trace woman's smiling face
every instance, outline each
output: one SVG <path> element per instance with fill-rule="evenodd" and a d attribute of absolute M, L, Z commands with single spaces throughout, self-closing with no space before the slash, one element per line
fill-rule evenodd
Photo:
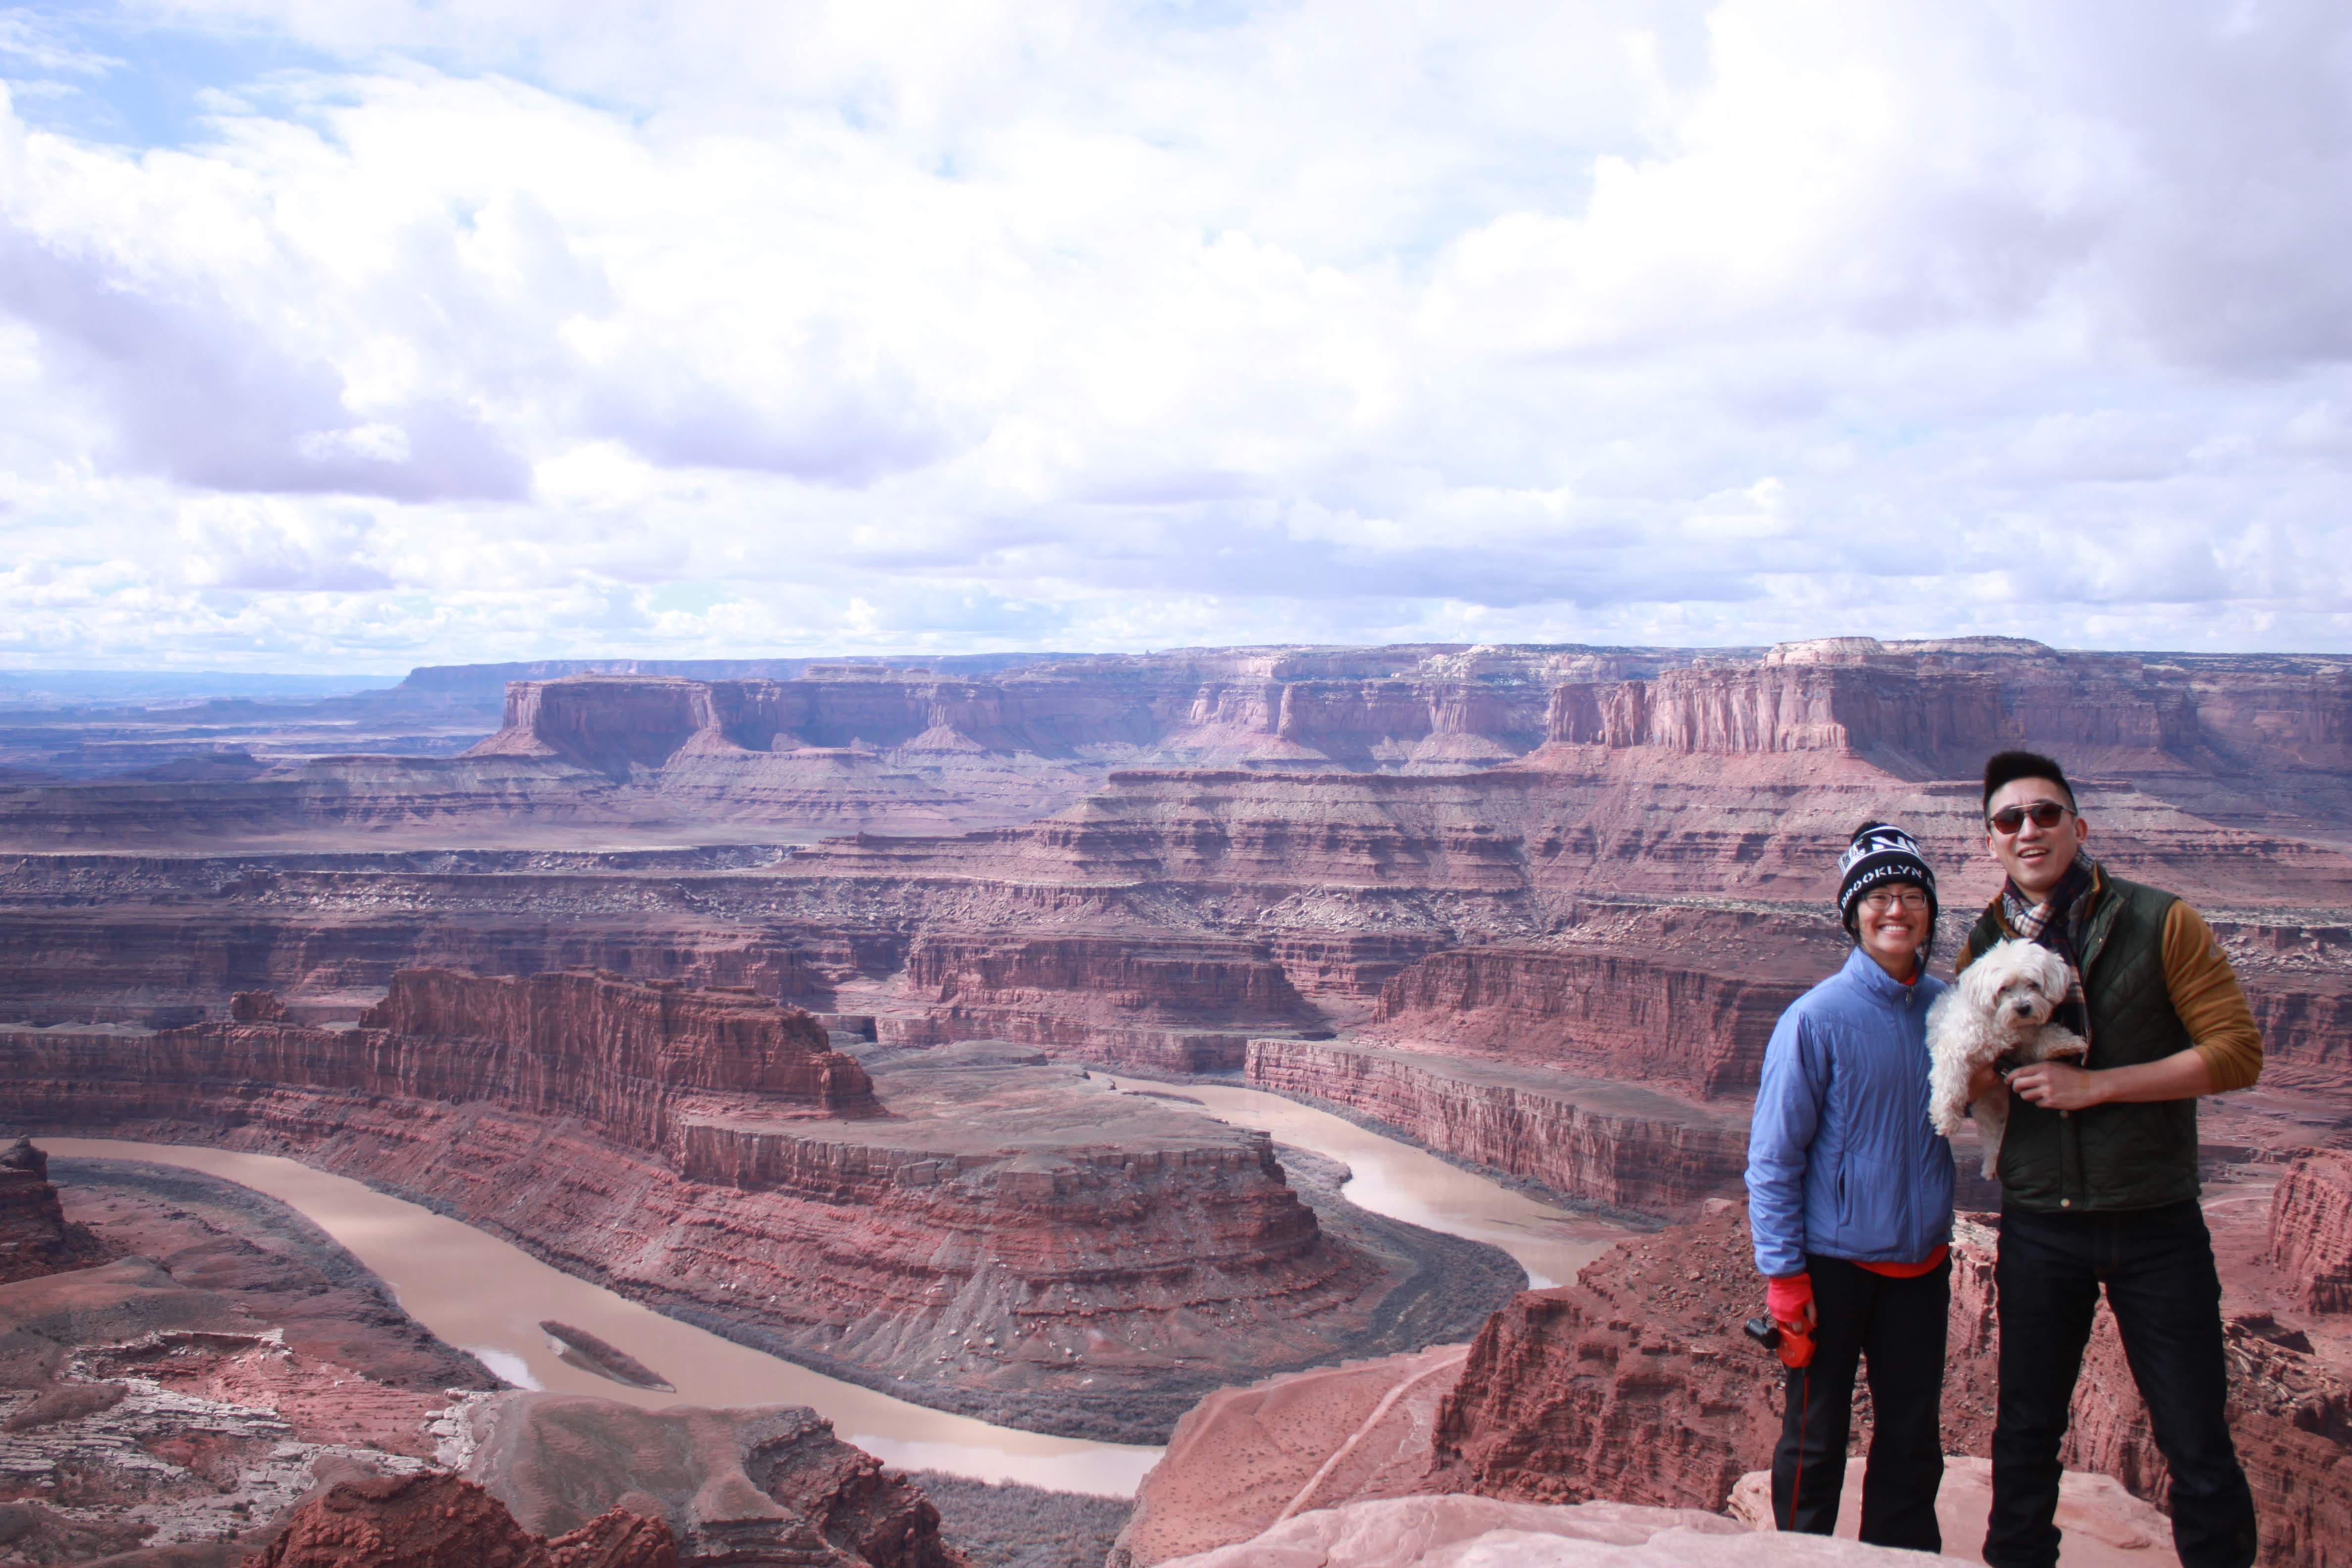
<path fill-rule="evenodd" d="M 1891 882 L 1871 889 L 1857 905 L 1856 935 L 1864 952 L 1897 979 L 1911 979 L 1918 949 L 1927 943 L 1931 921 L 1927 893 L 1909 882 Z"/>

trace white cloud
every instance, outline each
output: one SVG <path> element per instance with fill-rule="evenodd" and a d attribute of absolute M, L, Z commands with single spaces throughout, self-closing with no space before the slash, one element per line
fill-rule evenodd
<path fill-rule="evenodd" d="M 2016 631 L 2067 642 L 2347 647 L 2352 382 L 2352 18 L 2315 0 L 2210 16 L 2185 8 L 1736 0 L 1711 5 L 967 5 L 136 0 L 71 30 L 0 12 L 0 66 L 22 82 L 0 125 L 0 652 L 124 662 L 194 648 L 327 665 L 605 650 L 639 653 L 1462 637 L 1746 642 L 1832 631 Z M 171 49 L 204 67 L 192 132 L 153 146 L 77 135 L 61 104 L 163 91 Z"/>

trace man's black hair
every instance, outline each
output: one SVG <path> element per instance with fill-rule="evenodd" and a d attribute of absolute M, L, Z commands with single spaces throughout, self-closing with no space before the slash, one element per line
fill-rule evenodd
<path fill-rule="evenodd" d="M 1985 765 L 1982 801 L 1987 808 L 1993 795 L 2009 784 L 2021 779 L 2041 779 L 2055 784 L 2064 793 L 2070 809 L 2076 805 L 2074 794 L 2059 763 L 2046 755 L 2021 750 L 2011 750 L 1996 753 Z"/>

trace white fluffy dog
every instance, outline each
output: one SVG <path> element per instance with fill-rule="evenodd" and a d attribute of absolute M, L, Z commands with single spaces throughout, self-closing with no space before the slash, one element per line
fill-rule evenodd
<path fill-rule="evenodd" d="M 1963 1114 L 1972 1110 L 1983 1147 L 1983 1175 L 1993 1176 L 2005 1131 L 2010 1090 L 2000 1083 L 1969 1106 L 1967 1085 L 1978 1068 L 2006 1055 L 2022 1066 L 2063 1057 L 2083 1058 L 2088 1044 L 2079 1036 L 2049 1021 L 2068 993 L 2071 979 L 2063 960 L 2045 947 L 2022 940 L 2007 940 L 1984 952 L 1932 1006 L 1927 1023 L 1930 1058 L 1930 1119 L 1937 1131 L 1948 1137 L 1957 1132 Z"/>

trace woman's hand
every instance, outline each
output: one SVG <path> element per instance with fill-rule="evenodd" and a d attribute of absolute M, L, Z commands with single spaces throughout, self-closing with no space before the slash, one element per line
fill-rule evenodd
<path fill-rule="evenodd" d="M 1768 1314 L 1777 1322 L 1811 1334 L 1818 1321 L 1809 1273 L 1801 1272 L 1791 1276 L 1769 1277 L 1766 1279 Z"/>
<path fill-rule="evenodd" d="M 1992 1091 L 2001 1081 L 2000 1070 L 1992 1062 L 1979 1065 L 1970 1078 L 1967 1089 L 1967 1100 L 1972 1104 Z"/>
<path fill-rule="evenodd" d="M 2050 1110 L 2063 1111 L 2078 1110 L 2104 1103 L 2108 1097 L 2105 1091 L 2105 1074 L 2056 1061 L 2046 1061 L 2024 1067 L 2009 1076 L 2009 1087 L 2021 1097 Z"/>

